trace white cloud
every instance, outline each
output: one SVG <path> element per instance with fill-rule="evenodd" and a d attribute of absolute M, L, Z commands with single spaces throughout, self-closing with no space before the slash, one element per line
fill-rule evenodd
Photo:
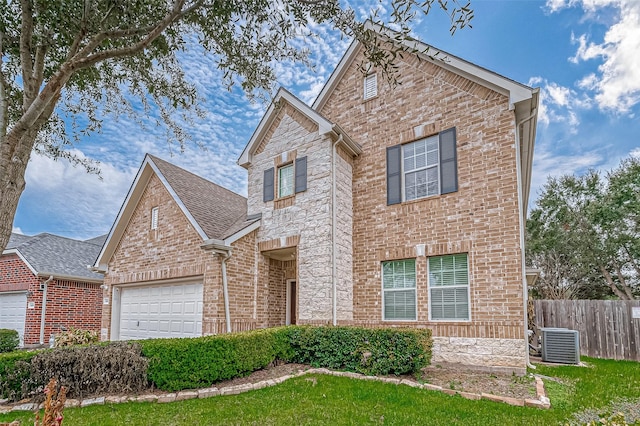
<path fill-rule="evenodd" d="M 14 233 L 24 235 L 24 234 L 20 227 L 15 227 L 15 225 L 12 229 L 12 233 Z"/>
<path fill-rule="evenodd" d="M 562 86 L 556 83 L 548 81 L 541 77 L 534 77 L 527 83 L 531 86 L 538 86 L 541 88 L 540 97 L 540 104 L 538 114 L 538 119 L 539 123 L 546 125 L 553 123 L 559 123 L 567 125 L 567 129 L 569 133 L 576 133 L 580 122 L 579 116 L 580 112 L 591 108 L 591 101 L 587 96 L 567 87 Z"/>
<path fill-rule="evenodd" d="M 45 230 L 48 232 L 80 238 L 91 238 L 108 231 L 121 205 L 135 175 L 136 169 L 128 168 L 119 169 L 108 163 L 100 163 L 102 179 L 94 174 L 88 174 L 81 166 L 75 167 L 65 160 L 56 160 L 33 153 L 25 175 L 27 185 L 25 202 L 38 208 L 31 213 L 43 222 L 56 218 L 53 226 Z M 85 158 L 84 154 L 77 150 L 71 151 L 80 158 Z"/>
<path fill-rule="evenodd" d="M 640 148 L 634 148 L 634 149 L 630 151 L 630 156 L 635 158 L 640 159 Z"/>
<path fill-rule="evenodd" d="M 631 110 L 640 100 L 640 41 L 640 1 L 636 0 L 548 0 L 546 4 L 549 11 L 555 12 L 564 8 L 578 6 L 582 8 L 585 13 L 585 20 L 597 20 L 596 12 L 605 8 L 614 8 L 616 12 L 613 23 L 609 26 L 602 40 L 591 40 L 590 35 L 584 34 L 577 37 L 572 36 L 572 42 L 578 45 L 575 55 L 569 58 L 570 62 L 577 64 L 588 61 L 601 61 L 597 73 L 589 73 L 577 83 L 580 88 L 592 92 L 596 103 L 600 109 L 617 113 L 629 114 Z"/>

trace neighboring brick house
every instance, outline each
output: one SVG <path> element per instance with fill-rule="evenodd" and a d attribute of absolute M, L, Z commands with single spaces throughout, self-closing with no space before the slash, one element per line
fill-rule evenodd
<path fill-rule="evenodd" d="M 217 233 L 196 231 L 194 221 L 203 226 L 229 204 L 204 195 L 193 208 L 178 200 L 199 197 L 188 184 L 179 192 L 161 167 L 175 167 L 148 156 L 130 193 L 120 214 L 98 263 L 106 272 L 105 283 L 125 292 L 125 285 L 165 285 L 165 280 L 186 279 L 204 283 L 202 326 L 196 334 L 294 323 L 376 326 L 428 327 L 434 331 L 434 363 L 460 363 L 524 371 L 527 363 L 524 250 L 524 229 L 538 107 L 538 91 L 431 47 L 427 53 L 406 54 L 396 60 L 401 85 L 391 88 L 375 68 L 364 76 L 359 69 L 364 60 L 360 43 L 354 41 L 311 108 L 281 88 L 237 162 L 248 170 L 248 196 L 245 209 L 238 207 L 236 228 Z M 167 210 L 166 223 L 153 235 L 151 213 L 155 207 Z M 113 339 L 118 325 L 105 314 L 104 327 L 110 326 Z M 140 178 L 147 166 L 155 164 L 155 177 Z M 209 210 L 209 218 L 198 218 L 197 209 Z M 425 52 L 428 46 L 415 41 L 416 51 Z M 114 312 L 123 310 L 114 292 Z M 230 255 L 225 274 L 221 257 Z M 214 258 L 205 252 L 211 249 L 220 255 Z M 225 316 L 234 324 L 224 328 Z"/>
<path fill-rule="evenodd" d="M 13 233 L 7 246 L 0 259 L 0 327 L 18 330 L 22 343 L 26 346 L 48 343 L 51 336 L 71 327 L 86 330 L 99 331 L 102 306 L 102 275 L 91 272 L 88 268 L 95 260 L 104 241 L 104 237 L 81 241 L 45 233 L 34 236 L 27 236 Z"/>

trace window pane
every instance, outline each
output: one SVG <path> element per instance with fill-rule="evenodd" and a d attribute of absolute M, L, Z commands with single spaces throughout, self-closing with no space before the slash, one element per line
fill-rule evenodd
<path fill-rule="evenodd" d="M 467 320 L 470 318 L 469 313 L 469 287 L 468 258 L 467 254 L 459 254 L 455 255 L 443 256 L 429 258 L 429 279 L 431 319 L 436 320 Z"/>
<path fill-rule="evenodd" d="M 383 315 L 385 320 L 416 320 L 416 282 L 415 259 L 383 262 L 382 269 L 384 298 Z"/>
<path fill-rule="evenodd" d="M 384 300 L 384 320 L 416 320 L 416 293 L 414 289 L 409 290 L 397 291 L 385 291 Z"/>
<path fill-rule="evenodd" d="M 410 200 L 438 194 L 440 190 L 439 185 L 439 169 L 438 136 L 433 136 L 415 142 L 403 145 L 403 162 L 405 181 L 405 200 Z"/>
<path fill-rule="evenodd" d="M 293 173 L 294 171 L 293 164 L 292 164 L 278 168 L 278 193 L 279 197 L 289 196 L 293 194 L 294 175 Z"/>

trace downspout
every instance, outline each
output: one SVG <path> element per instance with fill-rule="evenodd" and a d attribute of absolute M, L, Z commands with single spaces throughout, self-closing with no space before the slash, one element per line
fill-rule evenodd
<path fill-rule="evenodd" d="M 46 311 L 47 294 L 48 284 L 54 279 L 52 274 L 43 284 L 42 306 L 41 315 L 40 330 L 40 334 L 39 341 L 41 345 L 44 344 L 45 325 Z"/>
<path fill-rule="evenodd" d="M 332 235 L 332 296 L 333 294 L 332 300 L 333 304 L 332 309 L 332 322 L 333 326 L 337 326 L 337 277 L 336 254 L 336 244 L 337 222 L 337 201 L 336 168 L 337 144 L 343 140 L 342 134 L 340 134 L 337 140 L 332 144 Z"/>
<path fill-rule="evenodd" d="M 205 250 L 209 250 L 213 251 L 213 254 L 223 256 L 221 264 L 223 291 L 223 298 L 225 314 L 226 330 L 227 333 L 231 333 L 231 325 L 229 303 L 228 284 L 227 277 L 226 262 L 231 256 L 232 247 L 225 245 L 224 241 L 211 239 L 204 242 L 204 244 L 200 247 Z"/>
<path fill-rule="evenodd" d="M 524 330 L 526 364 L 528 368 L 535 369 L 536 367 L 530 363 L 529 353 L 528 326 L 528 288 L 526 278 L 525 238 L 526 216 L 524 213 L 526 208 L 523 204 L 521 159 L 520 140 L 520 129 L 523 124 L 533 119 L 537 114 L 537 106 L 532 114 L 519 121 L 516 126 L 516 149 L 517 159 L 516 163 L 518 186 L 517 184 L 518 192 L 519 219 L 523 225 L 520 228 L 521 263 L 521 272 L 523 284 L 523 316 L 524 322 L 523 326 Z"/>
<path fill-rule="evenodd" d="M 222 271 L 223 291 L 224 305 L 225 313 L 226 329 L 227 333 L 231 333 L 230 313 L 229 306 L 229 299 L 227 279 L 226 262 L 231 256 L 230 250 L 226 252 L 226 253 L 222 259 Z"/>

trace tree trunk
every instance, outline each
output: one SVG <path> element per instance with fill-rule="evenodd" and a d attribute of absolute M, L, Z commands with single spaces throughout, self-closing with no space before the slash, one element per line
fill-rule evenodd
<path fill-rule="evenodd" d="M 614 293 L 615 295 L 619 297 L 620 300 L 629 300 L 629 299 L 626 294 L 619 289 L 613 280 L 608 270 L 602 266 L 600 266 L 600 269 L 606 280 L 608 285 Z"/>
<path fill-rule="evenodd" d="M 16 150 L 11 153 L 5 150 L 2 153 L 3 158 L 0 159 L 0 254 L 4 251 L 8 243 L 12 231 L 15 214 L 20 197 L 25 187 L 25 180 L 24 176 L 35 141 L 37 135 L 37 131 L 32 130 L 24 133 L 19 140 L 10 140 L 12 137 L 17 139 L 17 136 L 8 135 L 0 140 L 1 146 L 17 146 Z"/>

